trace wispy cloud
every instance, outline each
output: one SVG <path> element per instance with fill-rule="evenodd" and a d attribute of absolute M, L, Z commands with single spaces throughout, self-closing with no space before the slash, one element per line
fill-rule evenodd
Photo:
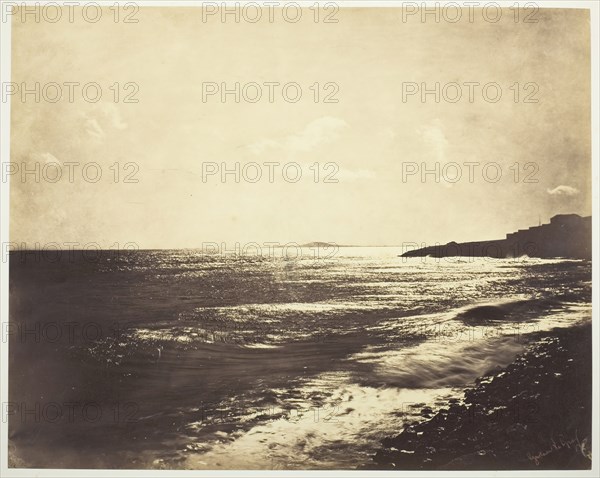
<path fill-rule="evenodd" d="M 435 160 L 444 163 L 446 162 L 446 149 L 448 145 L 448 141 L 444 132 L 444 126 L 441 120 L 436 118 L 428 124 L 420 126 L 417 130 L 417 132 L 425 143 L 429 145 L 432 150 L 433 154 Z"/>
<path fill-rule="evenodd" d="M 103 129 L 100 125 L 97 119 L 93 118 L 86 118 L 84 125 L 87 134 L 93 138 L 100 141 L 105 137 L 105 133 Z"/>
<path fill-rule="evenodd" d="M 329 116 L 325 116 L 314 120 L 309 123 L 299 132 L 277 139 L 261 139 L 247 146 L 252 153 L 257 155 L 261 154 L 270 149 L 282 149 L 291 152 L 309 152 L 315 149 L 320 145 L 329 143 L 338 139 L 343 129 L 347 127 L 347 123 L 341 119 Z"/>
<path fill-rule="evenodd" d="M 560 185 L 552 189 L 548 189 L 547 192 L 548 194 L 556 196 L 574 196 L 578 194 L 579 194 L 579 190 L 573 187 L 565 185 Z"/>
<path fill-rule="evenodd" d="M 98 105 L 100 111 L 104 116 L 109 124 L 114 128 L 119 130 L 123 130 L 127 128 L 128 124 L 124 121 L 118 108 L 114 103 L 105 102 Z"/>
<path fill-rule="evenodd" d="M 124 122 L 119 110 L 115 104 L 111 103 L 99 103 L 94 106 L 92 114 L 88 115 L 84 115 L 84 129 L 88 135 L 100 142 L 104 140 L 107 134 L 107 131 L 114 130 L 125 130 L 128 126 L 128 124 Z"/>
<path fill-rule="evenodd" d="M 336 177 L 341 181 L 347 182 L 351 181 L 371 179 L 376 177 L 375 172 L 370 170 L 364 169 L 353 170 L 341 168 Z"/>
<path fill-rule="evenodd" d="M 62 164 L 62 162 L 52 154 L 48 152 L 43 152 L 45 153 L 37 153 L 34 155 L 34 159 L 41 161 L 39 162 L 43 162 L 46 164 L 55 163 Z"/>

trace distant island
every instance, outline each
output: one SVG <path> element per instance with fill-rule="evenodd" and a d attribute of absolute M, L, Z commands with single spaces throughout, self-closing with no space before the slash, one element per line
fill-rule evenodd
<path fill-rule="evenodd" d="M 592 223 L 591 216 L 583 217 L 576 214 L 560 214 L 551 218 L 550 223 L 519 230 L 515 232 L 507 234 L 505 239 L 459 243 L 455 242 L 450 242 L 444 245 L 438 245 L 407 251 L 399 257 L 451 257 L 455 256 L 476 257 L 510 258 L 524 256 L 543 258 L 556 258 L 591 259 L 592 253 Z"/>
<path fill-rule="evenodd" d="M 315 241 L 317 242 L 312 242 L 304 244 L 303 244 L 299 247 L 310 248 L 321 248 L 340 247 L 344 247 L 346 246 L 341 246 L 334 243 L 322 242 L 321 242 Z"/>

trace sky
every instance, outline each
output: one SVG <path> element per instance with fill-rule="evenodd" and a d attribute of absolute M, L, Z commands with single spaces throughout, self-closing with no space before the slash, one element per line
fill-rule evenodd
<path fill-rule="evenodd" d="M 539 9 L 535 23 L 516 22 L 508 9 L 495 24 L 485 20 L 477 9 L 472 22 L 463 18 L 455 23 L 402 16 L 401 9 L 379 8 L 340 9 L 333 17 L 338 23 L 324 23 L 324 10 L 317 23 L 308 9 L 297 23 L 285 22 L 279 10 L 270 22 L 266 11 L 256 24 L 243 15 L 240 22 L 217 15 L 204 18 L 199 8 L 141 8 L 135 15 L 136 23 L 115 22 L 108 9 L 97 23 L 84 22 L 77 9 L 73 21 L 12 20 L 12 80 L 20 89 L 11 99 L 11 161 L 20 169 L 10 177 L 10 242 L 20 243 L 97 243 L 106 248 L 131 242 L 142 248 L 200 248 L 205 242 L 246 243 L 323 241 L 357 245 L 399 245 L 406 242 L 435 243 L 503 238 L 506 233 L 537 224 L 559 213 L 591 214 L 590 43 L 588 11 Z M 63 98 L 51 104 L 54 92 L 49 86 L 39 101 L 18 95 L 24 85 L 33 89 L 36 82 L 60 84 Z M 65 82 L 98 83 L 103 97 L 93 104 L 93 87 L 87 102 L 78 86 L 70 103 Z M 233 88 L 237 81 L 246 96 L 206 94 L 216 88 Z M 236 162 L 247 174 L 236 183 L 234 173 L 221 178 L 221 166 L 234 170 Z M 435 89 L 436 82 L 447 95 L 421 97 L 421 88 Z M 294 82 L 303 91 L 300 100 L 292 102 L 297 86 L 282 92 L 281 85 Z M 40 166 L 40 180 L 20 172 Z M 252 84 L 260 85 L 262 98 L 252 103 L 257 90 Z M 268 83 L 278 82 L 270 102 Z M 478 83 L 469 102 L 469 82 Z M 252 183 L 258 164 L 263 177 Z M 99 169 L 103 176 L 96 182 L 89 181 Z M 63 175 L 55 182 L 50 181 L 59 169 Z M 463 96 L 453 103 L 457 90 L 457 83 Z M 421 170 L 441 172 L 423 177 Z M 481 85 L 493 84 L 484 96 Z M 299 169 L 302 178 L 292 182 Z M 498 90 L 503 95 L 492 103 Z"/>

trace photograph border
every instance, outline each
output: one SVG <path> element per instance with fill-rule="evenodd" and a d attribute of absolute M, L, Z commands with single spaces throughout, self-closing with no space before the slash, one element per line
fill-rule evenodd
<path fill-rule="evenodd" d="M 341 476 L 358 477 L 518 477 L 600 477 L 599 430 L 599 350 L 600 330 L 598 326 L 599 281 L 599 173 L 600 167 L 599 144 L 600 139 L 599 120 L 599 25 L 600 3 L 596 1 L 570 1 L 556 0 L 534 1 L 498 0 L 491 2 L 483 0 L 478 4 L 495 3 L 503 7 L 518 5 L 535 4 L 541 8 L 564 9 L 586 9 L 590 11 L 591 67 L 591 103 L 592 179 L 592 212 L 593 234 L 592 287 L 593 381 L 592 470 L 478 471 L 376 471 L 354 470 L 299 471 L 277 470 L 172 470 L 64 469 L 8 468 L 8 424 L 0 418 L 0 476 L 8 478 L 17 477 L 115 477 L 221 477 L 239 476 L 244 477 L 280 476 L 287 477 L 337 477 Z M 0 311 L 2 324 L 9 319 L 9 269 L 5 254 L 4 245 L 10 242 L 9 228 L 10 208 L 9 193 L 10 179 L 0 187 L 0 240 L 3 246 L 0 276 Z M 313 0 L 291 2 L 280 0 L 279 4 L 296 3 L 306 7 L 316 4 L 336 3 L 341 9 L 350 7 L 355 8 L 400 7 L 408 4 L 431 5 L 458 4 L 462 6 L 470 2 L 458 1 L 354 1 L 350 0 L 330 2 Z M 193 1 L 133 1 L 112 0 L 91 2 L 103 6 L 122 5 L 133 2 L 141 7 L 198 7 L 208 3 L 231 6 L 246 3 L 268 4 L 268 1 L 257 0 L 252 2 L 238 1 L 211 2 Z M 0 81 L 4 84 L 11 81 L 11 22 L 0 22 Z M 2 104 L 0 115 L 0 166 L 10 162 L 10 95 L 7 102 Z M 8 402 L 9 365 L 8 344 L 0 340 L 0 405 Z M 5 8 L 6 3 L 16 3 L 20 5 L 69 4 L 64 0 L 50 1 L 45 0 L 5 2 L 1 0 L 0 8 Z"/>

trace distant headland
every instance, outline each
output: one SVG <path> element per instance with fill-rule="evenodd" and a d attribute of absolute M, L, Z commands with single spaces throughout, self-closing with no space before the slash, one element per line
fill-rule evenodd
<path fill-rule="evenodd" d="M 329 248 L 344 247 L 346 246 L 341 246 L 337 244 L 333 243 L 325 242 L 321 242 L 315 241 L 317 242 L 312 242 L 304 244 L 303 244 L 299 247 L 310 248 Z"/>
<path fill-rule="evenodd" d="M 459 243 L 451 242 L 444 245 L 438 245 L 407 251 L 400 257 L 422 257 L 426 256 L 439 257 L 450 257 L 457 256 L 507 258 L 525 256 L 543 258 L 556 258 L 591 259 L 592 253 L 592 225 L 591 216 L 583 217 L 576 214 L 560 214 L 551 218 L 550 223 L 519 230 L 515 232 L 507 234 L 505 239 Z"/>

